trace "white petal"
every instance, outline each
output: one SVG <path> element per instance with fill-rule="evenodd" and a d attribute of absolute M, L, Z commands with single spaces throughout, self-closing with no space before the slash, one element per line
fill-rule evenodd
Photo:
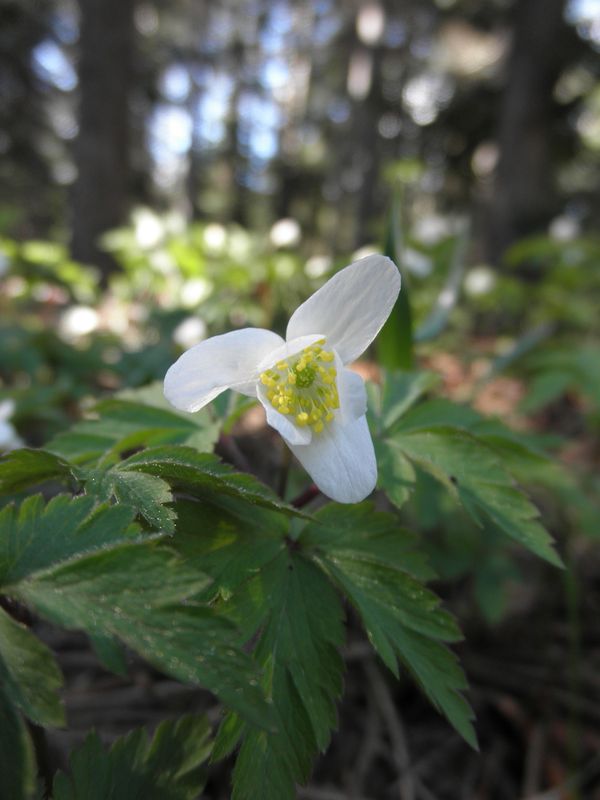
<path fill-rule="evenodd" d="M 338 367 L 338 373 L 337 384 L 340 403 L 340 408 L 339 412 L 341 424 L 345 425 L 365 415 L 367 410 L 367 395 L 364 380 L 356 373 L 350 370 Z"/>
<path fill-rule="evenodd" d="M 273 407 L 267 398 L 265 388 L 259 383 L 257 390 L 258 397 L 266 412 L 267 423 L 281 434 L 281 435 L 289 444 L 306 445 L 311 441 L 312 432 L 309 426 L 301 427 L 294 424 L 289 416 L 282 414 Z"/>
<path fill-rule="evenodd" d="M 400 273 L 391 260 L 381 255 L 371 255 L 352 264 L 335 275 L 294 312 L 288 324 L 286 339 L 289 340 L 312 333 L 320 332 L 327 338 L 327 346 L 336 349 L 345 365 L 359 356 L 373 340 L 385 322 L 393 307 L 400 289 Z"/>
<path fill-rule="evenodd" d="M 279 348 L 283 341 L 280 336 L 268 330 L 252 328 L 247 328 L 213 337 L 199 343 L 184 353 L 170 368 L 165 376 L 164 391 L 166 399 L 178 409 L 190 412 L 197 411 L 229 387 L 256 397 L 256 383 L 259 374 L 258 365 L 271 352 Z"/>
<path fill-rule="evenodd" d="M 319 434 L 314 435 L 309 445 L 290 445 L 291 450 L 323 493 L 332 499 L 341 503 L 350 503 L 359 502 L 367 497 L 375 487 L 377 476 L 377 469 L 373 445 L 365 415 L 347 425 L 341 425 L 335 420 Z"/>

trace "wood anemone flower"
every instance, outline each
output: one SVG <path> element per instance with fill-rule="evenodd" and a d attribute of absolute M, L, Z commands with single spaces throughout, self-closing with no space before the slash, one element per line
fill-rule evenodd
<path fill-rule="evenodd" d="M 187 350 L 168 370 L 164 383 L 165 397 L 179 410 L 196 412 L 228 388 L 259 399 L 265 409 L 268 424 L 277 430 L 321 491 L 330 498 L 342 503 L 360 502 L 373 491 L 377 478 L 377 469 L 373 445 L 366 421 L 367 398 L 363 378 L 345 367 L 362 354 L 376 336 L 390 314 L 400 290 L 400 274 L 394 263 L 384 256 L 372 255 L 351 264 L 336 274 L 295 311 L 288 323 L 285 342 L 278 334 L 264 329 L 246 328 L 210 338 Z"/>

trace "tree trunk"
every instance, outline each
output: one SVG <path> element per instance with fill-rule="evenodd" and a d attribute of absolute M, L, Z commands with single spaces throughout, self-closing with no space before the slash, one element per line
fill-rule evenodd
<path fill-rule="evenodd" d="M 98 239 L 105 232 L 124 223 L 127 219 L 130 183 L 129 101 L 132 78 L 133 47 L 134 35 L 133 20 L 134 0 L 78 0 L 81 13 L 79 71 L 79 133 L 75 148 L 75 157 L 78 173 L 72 196 L 72 211 L 73 229 L 71 250 L 74 259 L 100 266 L 104 280 L 116 265 L 112 258 L 100 249 Z"/>
<path fill-rule="evenodd" d="M 556 209 L 556 195 L 552 172 L 555 120 L 553 104 L 553 88 L 570 53 L 568 28 L 564 18 L 564 0 L 515 0 L 513 40 L 507 74 L 507 83 L 501 105 L 498 137 L 500 153 L 490 219 L 489 255 L 492 261 L 498 261 L 507 247 L 519 238 L 544 229 Z"/>

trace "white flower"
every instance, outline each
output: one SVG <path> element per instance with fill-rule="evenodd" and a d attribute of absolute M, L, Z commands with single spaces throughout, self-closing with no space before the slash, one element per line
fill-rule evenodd
<path fill-rule="evenodd" d="M 362 354 L 374 339 L 392 310 L 400 289 L 400 274 L 393 262 L 380 255 L 372 255 L 348 266 L 333 277 L 294 312 L 288 324 L 285 342 L 278 334 L 263 329 L 247 328 L 207 339 L 185 352 L 167 372 L 164 385 L 165 396 L 179 410 L 196 412 L 228 388 L 257 398 L 265 408 L 268 423 L 280 433 L 292 451 L 324 494 L 339 502 L 360 502 L 375 488 L 377 469 L 373 446 L 366 420 L 366 391 L 362 378 L 344 367 Z"/>
<path fill-rule="evenodd" d="M 13 400 L 10 399 L 0 402 L 0 452 L 7 452 L 23 446 L 23 442 L 17 433 L 10 421 L 15 409 L 15 405 Z"/>
<path fill-rule="evenodd" d="M 182 348 L 190 348 L 206 338 L 206 324 L 200 317 L 187 317 L 177 326 L 173 332 L 173 341 Z"/>

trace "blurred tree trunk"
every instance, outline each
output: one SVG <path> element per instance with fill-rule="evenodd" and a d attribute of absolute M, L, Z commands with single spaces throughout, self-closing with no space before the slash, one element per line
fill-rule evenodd
<path fill-rule="evenodd" d="M 130 171 L 129 100 L 133 77 L 132 73 L 134 33 L 133 18 L 134 0 L 78 0 L 81 18 L 80 26 L 79 85 L 80 98 L 79 115 L 79 132 L 75 148 L 75 157 L 78 173 L 72 196 L 73 231 L 71 248 L 73 257 L 83 262 L 95 264 L 101 268 L 104 279 L 116 266 L 112 258 L 98 248 L 98 239 L 101 234 L 125 222 L 128 211 Z"/>
<path fill-rule="evenodd" d="M 506 248 L 519 238 L 543 229 L 556 211 L 557 202 L 552 170 L 554 141 L 550 137 L 555 116 L 553 88 L 571 53 L 569 29 L 564 17 L 565 0 L 515 0 L 513 12 L 513 38 L 507 73 L 507 82 L 501 105 L 498 138 L 500 152 L 491 215 L 489 243 L 489 257 L 497 263 Z"/>

